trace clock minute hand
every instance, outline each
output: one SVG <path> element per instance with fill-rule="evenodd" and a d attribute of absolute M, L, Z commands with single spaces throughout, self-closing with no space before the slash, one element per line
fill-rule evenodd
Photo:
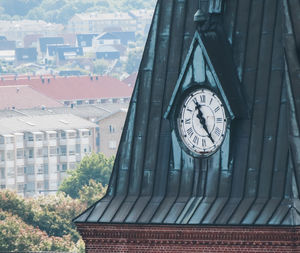
<path fill-rule="evenodd" d="M 210 133 L 209 132 L 207 127 L 205 117 L 204 119 L 203 114 L 200 108 L 202 106 L 199 103 L 194 101 L 195 105 L 196 105 L 196 109 L 198 110 L 197 118 L 199 119 L 201 124 L 208 135 L 208 136 L 212 142 L 213 144 L 214 142 L 214 141 Z"/>

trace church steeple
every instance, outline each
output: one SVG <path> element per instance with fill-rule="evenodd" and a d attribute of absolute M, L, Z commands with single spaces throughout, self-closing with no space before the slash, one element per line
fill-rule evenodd
<path fill-rule="evenodd" d="M 148 229 L 163 230 L 159 243 L 167 243 L 161 238 L 168 238 L 171 253 L 173 248 L 183 253 L 189 250 L 179 249 L 171 241 L 178 237 L 182 245 L 190 243 L 189 238 L 195 238 L 195 243 L 191 248 L 199 252 L 205 241 L 205 230 L 211 232 L 211 243 L 221 252 L 225 252 L 223 243 L 227 244 L 233 252 L 234 242 L 241 233 L 249 233 L 249 238 L 256 238 L 262 247 L 279 247 L 272 229 L 276 227 L 278 233 L 292 233 L 286 240 L 285 249 L 299 247 L 300 205 L 299 197 L 300 183 L 300 144 L 299 131 L 300 127 L 299 76 L 300 65 L 297 56 L 297 39 L 300 35 L 298 30 L 300 2 L 289 0 L 238 1 L 234 0 L 158 0 L 125 125 L 107 195 L 74 220 L 87 240 L 93 241 L 95 236 L 112 230 L 109 236 L 120 242 L 111 226 L 121 231 L 129 244 L 137 249 L 137 243 L 130 244 L 130 238 L 139 238 L 140 245 L 152 244 L 140 234 Z M 219 146 L 213 147 L 220 128 L 217 124 L 226 118 L 217 115 L 219 105 L 223 106 L 229 124 L 223 124 L 227 130 Z M 217 245 L 212 226 L 217 226 L 226 240 Z M 179 117 L 194 127 L 183 129 L 178 135 Z M 195 155 L 193 151 L 202 153 L 208 141 L 213 152 L 208 155 Z M 267 246 L 263 238 L 264 231 L 268 231 L 273 240 Z M 200 96 L 217 97 L 215 107 Z M 203 139 L 203 147 L 198 147 L 197 137 Z M 192 134 L 190 139 L 185 143 L 185 135 Z M 176 235 L 176 231 L 182 231 L 182 237 Z M 251 245 L 243 245 L 251 252 Z M 90 225 L 94 229 L 95 233 L 88 230 Z M 190 149 L 184 148 L 185 144 L 190 145 Z M 103 241 L 105 245 L 113 242 Z M 190 114 L 184 114 L 190 108 Z"/>

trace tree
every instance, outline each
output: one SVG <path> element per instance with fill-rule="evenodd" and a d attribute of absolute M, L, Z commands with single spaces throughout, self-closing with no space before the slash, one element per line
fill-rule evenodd
<path fill-rule="evenodd" d="M 0 5 L 3 9 L 5 13 L 11 16 L 17 15 L 20 16 L 25 16 L 31 9 L 36 7 L 40 4 L 40 0 L 0 0 Z"/>
<path fill-rule="evenodd" d="M 18 217 L 25 223 L 39 229 L 44 232 L 49 236 L 59 237 L 62 238 L 68 235 L 73 242 L 76 243 L 80 237 L 72 221 L 72 219 L 82 212 L 86 207 L 86 205 L 77 200 L 72 199 L 64 194 L 53 195 L 49 196 L 43 196 L 36 199 L 25 199 L 19 196 L 14 192 L 3 190 L 0 193 L 0 209 Z"/>
<path fill-rule="evenodd" d="M 94 61 L 94 71 L 93 69 L 94 74 L 103 75 L 105 74 L 109 66 L 109 62 L 107 60 L 103 59 L 99 59 Z"/>
<path fill-rule="evenodd" d="M 105 195 L 107 188 L 107 186 L 103 186 L 101 182 L 97 183 L 93 180 L 91 178 L 88 185 L 83 186 L 81 190 L 79 191 L 80 201 L 88 206 L 92 205 L 94 203 L 100 199 Z"/>
<path fill-rule="evenodd" d="M 108 184 L 112 169 L 114 160 L 114 157 L 106 158 L 103 154 L 99 153 L 92 153 L 91 155 L 84 157 L 80 163 L 75 170 L 68 171 L 69 176 L 63 181 L 59 189 L 59 191 L 63 192 L 67 194 L 73 198 L 80 198 L 79 192 L 84 186 L 89 185 L 90 180 L 92 179 L 96 182 L 104 185 Z"/>
<path fill-rule="evenodd" d="M 37 199 L 25 199 L 19 196 L 14 192 L 7 190 L 0 190 L 0 251 L 56 251 L 72 251 L 82 249 L 82 243 L 73 223 L 71 220 L 85 209 L 86 205 L 81 203 L 79 200 L 74 200 L 62 194 L 55 196 L 51 196 L 41 197 Z"/>
<path fill-rule="evenodd" d="M 61 251 L 68 251 L 75 248 L 75 243 L 70 240 L 69 235 L 64 238 L 54 237 L 48 237 L 47 234 L 39 229 L 27 224 L 19 217 L 10 213 L 4 211 L 0 209 L 0 251 L 10 251 L 8 252 L 17 251 L 52 251 L 56 250 Z"/>

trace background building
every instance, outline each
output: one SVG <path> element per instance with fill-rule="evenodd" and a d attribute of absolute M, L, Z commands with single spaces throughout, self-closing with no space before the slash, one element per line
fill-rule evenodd
<path fill-rule="evenodd" d="M 65 177 L 67 169 L 74 169 L 76 165 L 85 155 L 95 151 L 96 147 L 95 138 L 97 125 L 84 119 L 68 114 L 62 114 L 60 115 L 29 116 L 17 117 L 1 118 L 0 125 L 0 188 L 5 188 L 15 190 L 20 194 L 27 196 L 31 196 L 39 194 L 47 194 L 52 192 L 56 192 L 60 184 Z"/>

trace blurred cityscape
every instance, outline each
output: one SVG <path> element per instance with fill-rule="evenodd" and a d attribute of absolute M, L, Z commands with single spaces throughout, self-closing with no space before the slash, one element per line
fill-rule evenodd
<path fill-rule="evenodd" d="M 10 189 L 25 197 L 56 193 L 60 185 L 67 175 L 67 170 L 75 169 L 84 156 L 93 152 L 100 152 L 109 157 L 116 154 L 128 108 L 144 46 L 153 15 L 153 9 L 134 9 L 124 12 L 94 12 L 78 13 L 72 16 L 65 24 L 51 23 L 45 21 L 24 19 L 18 20 L 0 20 L 0 162 L 0 189 Z"/>

